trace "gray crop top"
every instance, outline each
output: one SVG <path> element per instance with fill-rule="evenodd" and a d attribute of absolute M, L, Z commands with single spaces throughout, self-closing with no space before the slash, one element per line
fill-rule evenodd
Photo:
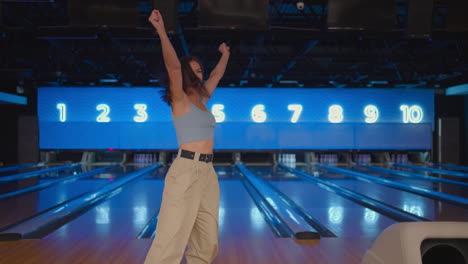
<path fill-rule="evenodd" d="M 189 142 L 205 140 L 214 139 L 214 129 L 216 121 L 213 115 L 210 111 L 206 111 L 199 108 L 192 103 L 190 103 L 190 109 L 188 113 L 182 116 L 174 116 L 172 113 L 172 118 L 176 132 L 178 143 L 179 146 L 185 143 Z"/>

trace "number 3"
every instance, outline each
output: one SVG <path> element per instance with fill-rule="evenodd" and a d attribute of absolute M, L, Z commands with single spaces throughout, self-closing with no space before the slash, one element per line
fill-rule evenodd
<path fill-rule="evenodd" d="M 147 105 L 145 104 L 135 104 L 134 107 L 135 110 L 137 110 L 137 116 L 136 116 L 133 118 L 135 122 L 145 122 L 148 118 L 148 114 L 146 113 Z"/>

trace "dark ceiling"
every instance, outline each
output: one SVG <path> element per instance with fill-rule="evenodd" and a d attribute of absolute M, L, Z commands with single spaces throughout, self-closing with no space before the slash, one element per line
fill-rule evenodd
<path fill-rule="evenodd" d="M 171 34 L 171 39 L 179 56 L 188 54 L 196 56 L 202 60 L 207 71 L 213 68 L 220 56 L 217 45 L 226 40 L 231 46 L 231 58 L 225 75 L 220 86 L 269 87 L 366 87 L 443 88 L 468 82 L 468 30 L 450 30 L 448 19 L 450 1 L 434 1 L 427 32 L 420 25 L 419 13 L 405 0 L 391 1 L 390 20 L 395 22 L 390 26 L 371 23 L 380 15 L 364 9 L 348 10 L 348 21 L 363 17 L 363 27 L 339 21 L 332 26 L 329 6 L 339 0 L 304 0 L 304 10 L 297 10 L 297 1 L 268 0 L 266 29 L 217 29 L 199 25 L 200 11 L 198 1 L 180 1 L 177 5 L 177 17 L 180 27 L 176 34 Z M 125 86 L 156 86 L 165 72 L 159 40 L 146 19 L 153 7 L 153 1 L 120 1 L 136 3 L 136 23 L 114 27 L 112 23 L 126 21 L 125 10 L 115 17 L 109 16 L 109 25 L 89 26 L 77 25 L 70 17 L 70 9 L 85 7 L 88 1 L 50 0 L 46 1 L 16 1 L 0 2 L 2 17 L 0 29 L 0 76 L 4 83 L 2 89 L 20 84 L 36 86 L 47 85 L 74 86 L 102 85 Z M 171 14 L 163 14 L 167 26 Z M 102 1 L 115 6 L 118 1 Z"/>

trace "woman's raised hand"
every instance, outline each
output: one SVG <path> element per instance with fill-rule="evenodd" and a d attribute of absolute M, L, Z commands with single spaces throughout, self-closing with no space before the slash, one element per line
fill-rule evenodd
<path fill-rule="evenodd" d="M 163 31 L 164 29 L 164 24 L 162 16 L 159 11 L 160 10 L 153 10 L 149 18 L 148 19 L 151 23 L 158 31 L 162 29 Z"/>
<path fill-rule="evenodd" d="M 229 53 L 230 51 L 230 47 L 226 45 L 227 44 L 223 42 L 219 47 L 219 52 L 223 53 L 221 54 Z"/>

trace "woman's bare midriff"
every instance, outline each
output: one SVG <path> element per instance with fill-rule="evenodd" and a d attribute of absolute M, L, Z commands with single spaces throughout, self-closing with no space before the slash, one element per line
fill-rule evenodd
<path fill-rule="evenodd" d="M 188 150 L 191 151 L 206 154 L 211 154 L 213 150 L 214 143 L 212 139 L 210 140 L 206 140 L 190 142 L 185 143 L 179 146 L 180 149 Z"/>

